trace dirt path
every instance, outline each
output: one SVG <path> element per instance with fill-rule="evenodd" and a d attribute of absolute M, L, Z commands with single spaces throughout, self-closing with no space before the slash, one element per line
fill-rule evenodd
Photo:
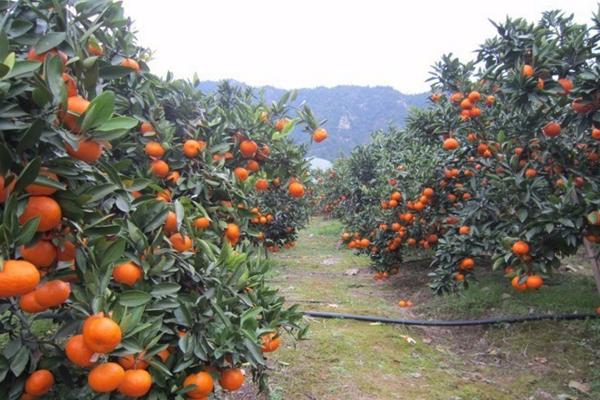
<path fill-rule="evenodd" d="M 342 320 L 309 319 L 310 329 L 308 340 L 297 343 L 285 337 L 285 346 L 273 356 L 273 391 L 265 399 L 316 399 L 320 400 L 423 399 L 469 400 L 480 399 L 593 399 L 600 388 L 600 360 L 598 326 L 591 323 L 563 324 L 540 323 L 515 327 L 429 329 L 411 328 Z M 341 227 L 337 222 L 315 219 L 301 237 L 296 248 L 277 255 L 278 266 L 272 281 L 291 303 L 301 303 L 302 309 L 410 318 L 420 318 L 464 312 L 453 310 L 471 304 L 474 312 L 465 315 L 504 313 L 508 311 L 478 307 L 483 300 L 472 298 L 435 298 L 425 286 L 426 278 L 421 265 L 409 264 L 403 267 L 399 275 L 385 282 L 375 282 L 368 270 L 368 258 L 354 256 L 350 251 L 337 251 L 336 243 Z M 470 291 L 469 296 L 494 299 L 501 303 L 510 297 L 510 293 L 496 293 L 493 284 Z M 397 307 L 400 298 L 410 298 L 417 306 L 410 309 Z M 569 387 L 569 382 L 581 383 L 590 390 L 590 394 Z M 257 399 L 251 387 L 235 399 Z M 523 300 L 537 302 L 543 297 Z"/>

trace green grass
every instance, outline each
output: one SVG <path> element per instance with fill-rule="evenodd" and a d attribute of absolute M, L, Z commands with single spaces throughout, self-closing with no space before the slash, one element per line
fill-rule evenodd
<path fill-rule="evenodd" d="M 482 400 L 539 398 L 540 390 L 555 396 L 566 394 L 584 399 L 600 398 L 600 323 L 596 321 L 546 322 L 478 328 L 420 329 L 343 320 L 310 319 L 310 330 L 307 340 L 297 343 L 286 337 L 283 346 L 274 356 L 274 375 L 269 400 L 290 399 L 445 399 L 454 398 Z M 424 265 L 402 265 L 400 274 L 385 282 L 375 282 L 368 270 L 369 258 L 354 256 L 350 251 L 337 249 L 337 241 L 343 229 L 339 222 L 315 218 L 302 234 L 297 247 L 274 256 L 277 265 L 272 280 L 288 300 L 300 302 L 303 309 L 421 319 L 434 318 L 473 318 L 495 315 L 526 315 L 530 313 L 590 311 L 600 300 L 589 277 L 581 274 L 555 275 L 539 292 L 520 294 L 514 293 L 505 278 L 496 274 L 482 274 L 479 281 L 461 295 L 436 297 L 423 285 L 427 280 Z M 567 387 L 570 379 L 591 384 L 593 391 L 588 397 Z M 413 300 L 417 305 L 409 310 L 395 306 L 400 298 Z M 359 269 L 359 274 L 352 276 L 343 274 L 349 269 Z M 415 340 L 414 344 L 407 342 L 408 337 Z"/>

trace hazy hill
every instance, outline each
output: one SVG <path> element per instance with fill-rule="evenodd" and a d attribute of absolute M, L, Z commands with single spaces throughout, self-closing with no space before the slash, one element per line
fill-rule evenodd
<path fill-rule="evenodd" d="M 374 130 L 387 127 L 391 122 L 398 126 L 403 126 L 405 118 L 410 107 L 421 107 L 425 102 L 428 94 L 406 95 L 390 87 L 374 87 L 352 86 L 347 85 L 330 88 L 321 87 L 304 89 L 299 89 L 296 104 L 306 100 L 318 119 L 327 119 L 326 127 L 330 135 L 328 139 L 320 144 L 311 146 L 309 155 L 329 160 L 333 160 L 342 154 L 348 154 L 353 147 L 368 142 L 370 132 Z M 267 103 L 279 99 L 285 90 L 268 86 L 257 88 L 257 95 L 262 92 Z M 309 139 L 306 133 L 297 131 L 292 134 L 292 138 L 299 143 L 307 143 Z M 219 82 L 205 81 L 199 85 L 202 91 L 213 91 Z"/>

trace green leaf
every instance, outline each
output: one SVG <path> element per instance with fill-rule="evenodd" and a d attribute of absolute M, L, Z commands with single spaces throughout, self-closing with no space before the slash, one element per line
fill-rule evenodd
<path fill-rule="evenodd" d="M 95 129 L 96 131 L 107 132 L 118 130 L 128 130 L 133 128 L 139 123 L 136 119 L 128 117 L 115 117 L 105 122 L 99 126 Z"/>
<path fill-rule="evenodd" d="M 126 240 L 123 238 L 119 238 L 114 241 L 106 250 L 102 256 L 102 265 L 108 265 L 119 259 L 123 256 L 125 250 L 126 244 Z"/>
<path fill-rule="evenodd" d="M 66 38 L 66 32 L 51 32 L 45 36 L 40 38 L 34 47 L 35 51 L 38 55 L 46 52 L 56 47 L 63 42 Z"/>
<path fill-rule="evenodd" d="M 62 62 L 58 56 L 52 54 L 45 58 L 44 69 L 45 80 L 53 96 L 53 105 L 63 104 L 67 96 L 66 86 L 62 76 L 63 67 Z"/>
<path fill-rule="evenodd" d="M 34 182 L 38 175 L 41 167 L 42 162 L 40 157 L 36 157 L 29 162 L 18 177 L 16 183 L 14 191 L 20 191 L 24 189 L 28 185 Z"/>
<path fill-rule="evenodd" d="M 124 306 L 131 307 L 137 307 L 146 304 L 151 300 L 151 296 L 147 293 L 139 290 L 130 290 L 122 293 L 119 297 L 119 303 Z"/>
<path fill-rule="evenodd" d="M 18 377 L 24 371 L 29 359 L 30 354 L 28 349 L 25 345 L 18 350 L 18 351 L 12 359 L 10 364 L 10 368 L 13 373 Z"/>
<path fill-rule="evenodd" d="M 15 241 L 17 245 L 23 245 L 31 242 L 31 241 L 35 235 L 38 226 L 40 221 L 40 217 L 38 216 L 28 221 L 21 227 L 20 232 Z"/>
<path fill-rule="evenodd" d="M 9 42 L 6 34 L 3 30 L 1 31 L 0 32 L 0 60 L 4 60 L 8 55 L 10 51 Z"/>
<path fill-rule="evenodd" d="M 31 61 L 16 61 L 15 64 L 8 74 L 1 79 L 7 79 L 19 77 L 30 74 L 39 69 L 42 65 L 42 63 L 35 61 L 29 62 Z"/>
<path fill-rule="evenodd" d="M 114 112 L 115 98 L 115 94 L 111 91 L 106 91 L 94 99 L 85 113 L 81 126 L 81 132 L 84 133 L 93 128 L 100 126 L 109 120 Z"/>
<path fill-rule="evenodd" d="M 160 283 L 162 284 L 154 285 L 150 293 L 155 297 L 169 295 L 177 293 L 181 288 L 180 284 L 174 283 Z"/>
<path fill-rule="evenodd" d="M 117 79 L 128 75 L 133 71 L 129 68 L 116 65 L 109 65 L 100 67 L 99 72 L 99 77 L 108 80 Z"/>
<path fill-rule="evenodd" d="M 20 140 L 17 146 L 16 151 L 20 153 L 34 146 L 39 140 L 44 129 L 45 125 L 45 121 L 42 119 L 36 119 L 23 135 Z"/>

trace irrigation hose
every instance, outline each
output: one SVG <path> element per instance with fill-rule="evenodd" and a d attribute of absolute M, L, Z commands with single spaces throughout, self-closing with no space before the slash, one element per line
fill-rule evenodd
<path fill-rule="evenodd" d="M 490 325 L 505 323 L 518 323 L 531 321 L 552 320 L 550 321 L 571 320 L 579 320 L 600 318 L 600 315 L 590 313 L 588 314 L 554 314 L 521 316 L 512 316 L 489 318 L 474 320 L 417 320 L 399 319 L 371 316 L 349 314 L 311 311 L 304 311 L 303 314 L 310 317 L 332 319 L 348 319 L 360 321 L 402 325 L 452 327 L 465 326 Z"/>

